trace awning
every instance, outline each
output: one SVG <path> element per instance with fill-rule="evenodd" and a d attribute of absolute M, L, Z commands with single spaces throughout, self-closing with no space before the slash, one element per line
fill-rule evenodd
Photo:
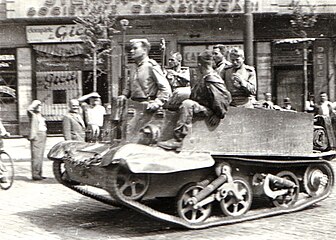
<path fill-rule="evenodd" d="M 79 55 L 84 54 L 84 47 L 80 44 L 39 44 L 37 45 L 33 45 L 34 50 L 41 52 L 50 54 L 56 56 L 67 57 Z"/>
<path fill-rule="evenodd" d="M 295 44 L 305 42 L 315 41 L 317 39 L 313 38 L 287 38 L 289 39 L 285 39 L 275 40 L 274 43 L 277 44 L 285 44 L 283 43 Z"/>

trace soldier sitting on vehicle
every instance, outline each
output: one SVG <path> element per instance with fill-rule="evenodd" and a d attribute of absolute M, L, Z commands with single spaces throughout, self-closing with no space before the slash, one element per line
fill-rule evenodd
<path fill-rule="evenodd" d="M 215 126 L 223 119 L 228 109 L 228 107 L 231 101 L 231 94 L 226 88 L 223 81 L 212 67 L 213 61 L 213 56 L 211 51 L 208 50 L 201 53 L 198 57 L 198 67 L 203 77 L 192 87 L 190 99 L 184 100 L 180 107 L 180 113 L 176 128 L 174 130 L 174 138 L 163 142 L 159 142 L 157 146 L 170 150 L 178 150 L 182 145 L 182 141 L 186 135 L 187 135 L 192 124 L 192 119 L 194 114 L 209 118 L 209 125 Z"/>
<path fill-rule="evenodd" d="M 164 75 L 158 63 L 154 60 L 149 58 L 148 55 L 150 48 L 150 44 L 147 39 L 132 39 L 131 42 L 131 56 L 134 60 L 136 64 L 136 72 L 132 81 L 128 82 L 127 86 L 123 91 L 121 96 L 118 97 L 121 99 L 130 98 L 135 101 L 149 101 L 147 108 L 150 111 L 155 111 L 165 104 L 169 99 L 172 94 L 171 88 L 168 81 Z"/>
<path fill-rule="evenodd" d="M 177 52 L 171 54 L 168 61 L 168 69 L 166 69 L 166 77 L 168 80 L 173 91 L 173 94 L 167 105 L 168 108 L 173 107 L 178 107 L 182 102 L 190 97 L 191 90 L 190 87 L 190 72 L 188 67 L 183 67 L 181 66 L 182 58 L 181 54 Z"/>
<path fill-rule="evenodd" d="M 231 106 L 249 108 L 253 108 L 253 105 L 251 101 L 251 95 L 256 95 L 256 74 L 254 68 L 245 64 L 244 63 L 244 52 L 242 49 L 234 48 L 230 50 L 229 55 L 232 66 L 226 69 L 224 75 L 224 81 L 228 90 L 231 92 L 232 98 Z"/>
<path fill-rule="evenodd" d="M 231 61 L 230 63 L 227 59 L 228 51 L 226 46 L 221 44 L 220 44 L 213 46 L 213 56 L 215 65 L 215 69 L 219 75 L 222 79 L 224 78 L 225 70 L 231 66 L 232 66 Z"/>

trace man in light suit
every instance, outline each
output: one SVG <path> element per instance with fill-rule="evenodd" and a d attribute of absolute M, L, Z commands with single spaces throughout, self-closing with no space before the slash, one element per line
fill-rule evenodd
<path fill-rule="evenodd" d="M 80 108 L 79 101 L 76 99 L 72 99 L 69 104 L 70 108 L 69 112 L 64 116 L 63 121 L 63 132 L 65 140 L 85 141 L 85 124 L 80 113 L 79 114 Z"/>
<path fill-rule="evenodd" d="M 43 104 L 38 100 L 34 100 L 27 110 L 27 113 L 30 120 L 30 130 L 29 134 L 28 139 L 31 143 L 31 157 L 32 179 L 35 180 L 41 180 L 46 178 L 42 176 L 42 167 L 44 155 L 47 133 L 47 128 L 45 120 L 41 113 L 42 108 L 41 104 Z"/>

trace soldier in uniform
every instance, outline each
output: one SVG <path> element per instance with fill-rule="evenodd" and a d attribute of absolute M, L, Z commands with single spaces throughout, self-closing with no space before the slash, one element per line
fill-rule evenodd
<path fill-rule="evenodd" d="M 171 54 L 168 61 L 168 68 L 166 71 L 166 77 L 168 80 L 172 89 L 173 93 L 172 97 L 168 103 L 168 107 L 174 107 L 178 106 L 185 100 L 189 98 L 191 92 L 190 85 L 190 72 L 188 67 L 185 67 L 181 66 L 182 58 L 181 54 L 177 52 Z"/>
<path fill-rule="evenodd" d="M 194 115 L 206 117 L 208 122 L 211 126 L 216 126 L 225 115 L 231 100 L 231 94 L 226 88 L 223 81 L 213 68 L 213 58 L 212 51 L 207 50 L 198 55 L 198 67 L 202 76 L 200 80 L 192 87 L 190 99 L 184 100 L 181 105 L 179 119 L 177 123 L 177 126 L 174 131 L 174 138 L 163 142 L 159 142 L 158 146 L 168 150 L 178 150 L 182 145 L 182 141 L 186 135 L 187 135 L 192 124 L 192 119 Z"/>
<path fill-rule="evenodd" d="M 253 67 L 248 65 L 244 64 L 244 53 L 242 49 L 234 48 L 231 49 L 229 54 L 232 65 L 231 67 L 225 70 L 224 76 L 223 80 L 224 80 L 227 88 L 230 92 L 232 96 L 232 100 L 231 105 L 237 107 L 253 108 L 253 105 L 251 101 L 251 96 L 256 95 L 256 73 Z"/>
<path fill-rule="evenodd" d="M 162 72 L 161 68 L 155 60 L 149 58 L 148 55 L 150 48 L 150 44 L 147 39 L 132 39 L 131 42 L 131 56 L 134 60 L 136 64 L 136 72 L 133 79 L 127 85 L 122 94 L 119 98 L 122 99 L 131 97 L 130 98 L 135 101 L 148 101 L 147 110 L 151 111 L 155 111 L 165 104 L 169 99 L 172 95 L 171 88 L 168 81 Z"/>
<path fill-rule="evenodd" d="M 213 46 L 213 55 L 215 66 L 214 68 L 222 79 L 224 78 L 224 71 L 232 65 L 231 62 L 228 61 L 226 57 L 227 57 L 227 49 L 224 45 L 220 44 Z"/>

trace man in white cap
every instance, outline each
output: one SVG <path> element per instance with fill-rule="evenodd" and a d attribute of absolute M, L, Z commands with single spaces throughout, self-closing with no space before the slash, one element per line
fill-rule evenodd
<path fill-rule="evenodd" d="M 28 138 L 31 144 L 31 154 L 32 180 L 42 180 L 46 178 L 42 176 L 42 169 L 47 133 L 47 128 L 45 120 L 41 113 L 42 107 L 42 103 L 38 100 L 34 100 L 28 108 L 27 113 L 30 120 L 30 129 L 29 133 Z"/>
<path fill-rule="evenodd" d="M 127 85 L 123 91 L 120 97 L 121 99 L 125 98 L 130 98 L 135 101 L 147 101 L 148 103 L 147 110 L 152 111 L 156 111 L 168 101 L 172 93 L 171 88 L 168 81 L 164 75 L 159 64 L 154 60 L 149 58 L 148 56 L 150 49 L 150 44 L 147 39 L 131 39 L 131 48 L 130 53 L 136 64 L 136 71 L 134 77 Z"/>
<path fill-rule="evenodd" d="M 102 105 L 101 99 L 100 95 L 96 92 L 91 93 L 83 96 L 79 98 L 78 99 L 79 102 L 83 102 L 88 99 L 89 99 L 90 104 L 88 105 L 83 103 L 82 105 L 84 112 L 86 123 L 90 134 L 89 135 L 87 140 L 91 142 L 96 142 L 101 136 L 101 128 L 103 127 L 104 121 L 104 115 L 106 114 L 106 110 Z"/>
<path fill-rule="evenodd" d="M 71 99 L 69 103 L 70 111 L 64 116 L 63 121 L 63 132 L 65 140 L 84 141 L 85 141 L 85 124 L 83 119 L 80 113 L 80 105 L 78 100 L 76 99 Z"/>

